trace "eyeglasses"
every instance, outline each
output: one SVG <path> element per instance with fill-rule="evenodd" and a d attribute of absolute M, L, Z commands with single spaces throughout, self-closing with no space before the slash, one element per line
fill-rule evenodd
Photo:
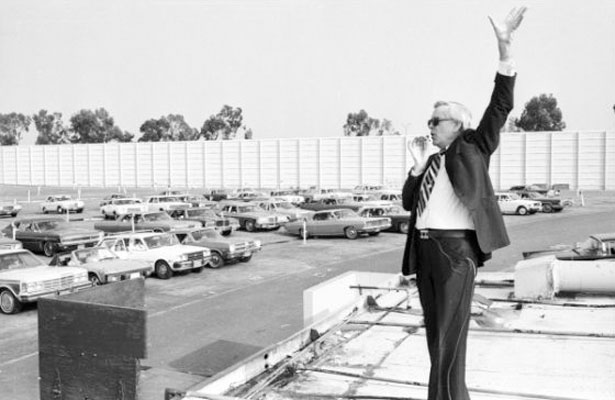
<path fill-rule="evenodd" d="M 438 126 L 440 122 L 445 121 L 457 121 L 457 120 L 450 118 L 445 118 L 433 117 L 427 121 L 428 128 L 430 126 L 436 127 Z"/>

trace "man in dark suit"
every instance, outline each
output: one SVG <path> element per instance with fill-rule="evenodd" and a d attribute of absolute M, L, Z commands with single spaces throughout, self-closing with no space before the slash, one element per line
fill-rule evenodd
<path fill-rule="evenodd" d="M 510 244 L 488 172 L 490 157 L 498 146 L 500 131 L 513 107 L 513 90 L 516 75 L 511 54 L 512 34 L 520 24 L 526 9 L 522 7 L 511 11 L 503 23 L 497 23 L 490 18 L 497 39 L 500 63 L 491 100 L 477 128 L 470 129 L 471 114 L 463 104 L 452 102 L 437 102 L 428 123 L 433 144 L 441 151 L 429 156 L 424 138 L 414 138 L 409 147 L 414 164 L 404 185 L 402 196 L 404 209 L 411 211 L 410 226 L 403 259 L 402 274 L 406 277 L 415 273 L 424 315 L 427 341 L 431 363 L 428 400 L 466 400 L 470 398 L 465 382 L 465 365 L 466 343 L 476 269 L 491 257 L 491 251 Z"/>

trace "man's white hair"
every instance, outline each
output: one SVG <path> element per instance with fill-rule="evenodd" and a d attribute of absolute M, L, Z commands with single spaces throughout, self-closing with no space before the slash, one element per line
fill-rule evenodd
<path fill-rule="evenodd" d="M 458 102 L 448 101 L 437 101 L 434 105 L 434 109 L 441 107 L 447 107 L 448 111 L 449 117 L 458 121 L 461 123 L 461 131 L 471 128 L 472 116 L 470 110 L 464 105 Z"/>

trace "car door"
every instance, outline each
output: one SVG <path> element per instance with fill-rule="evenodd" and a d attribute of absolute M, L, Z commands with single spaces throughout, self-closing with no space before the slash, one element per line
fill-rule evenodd
<path fill-rule="evenodd" d="M 331 222 L 333 222 L 331 219 L 331 213 L 327 212 L 319 212 L 314 214 L 311 225 L 308 229 L 309 233 L 315 235 L 330 235 L 332 232 Z"/>
<path fill-rule="evenodd" d="M 24 222 L 19 224 L 16 228 L 15 237 L 18 240 L 22 243 L 23 248 L 36 252 L 40 251 L 39 245 L 38 245 L 34 235 L 32 233 L 32 228 L 33 222 Z"/>

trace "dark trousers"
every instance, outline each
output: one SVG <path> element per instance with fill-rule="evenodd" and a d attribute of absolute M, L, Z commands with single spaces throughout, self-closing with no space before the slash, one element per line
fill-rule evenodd
<path fill-rule="evenodd" d="M 427 342 L 431 363 L 428 394 L 428 400 L 470 400 L 465 381 L 465 363 L 467 338 L 478 256 L 478 245 L 475 235 L 466 238 L 434 237 L 418 239 L 418 259 L 417 284 L 424 315 Z"/>

